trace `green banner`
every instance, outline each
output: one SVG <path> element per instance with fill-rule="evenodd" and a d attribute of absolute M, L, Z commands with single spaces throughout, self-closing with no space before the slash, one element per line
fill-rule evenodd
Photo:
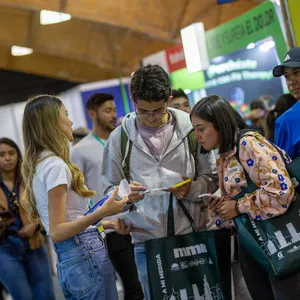
<path fill-rule="evenodd" d="M 229 22 L 210 30 L 206 32 L 207 45 L 208 49 L 208 54 L 211 59 L 218 56 L 234 52 L 246 47 L 251 43 L 259 41 L 268 37 L 272 37 L 275 43 L 279 58 L 282 60 L 287 50 L 287 46 L 282 31 L 273 2 L 267 1 Z"/>
<path fill-rule="evenodd" d="M 178 89 L 184 87 L 184 89 L 196 90 L 205 86 L 205 82 L 204 73 L 202 72 L 196 72 L 192 74 L 187 73 L 187 68 L 182 68 L 184 69 L 181 69 L 171 73 L 171 78 L 172 84 L 174 89 Z"/>
<path fill-rule="evenodd" d="M 272 37 L 275 43 L 276 49 L 280 60 L 283 60 L 284 56 L 287 51 L 287 46 L 282 31 L 274 4 L 270 1 L 266 1 L 253 9 L 245 13 L 231 21 L 207 31 L 206 34 L 207 45 L 209 58 L 211 59 L 215 57 L 232 53 L 247 47 L 250 43 L 259 41 L 269 37 Z M 173 84 L 176 88 L 180 87 L 184 89 L 200 89 L 205 87 L 205 82 L 202 80 L 203 76 L 203 72 L 197 72 L 198 76 L 184 72 L 177 71 L 172 73 L 171 78 Z"/>

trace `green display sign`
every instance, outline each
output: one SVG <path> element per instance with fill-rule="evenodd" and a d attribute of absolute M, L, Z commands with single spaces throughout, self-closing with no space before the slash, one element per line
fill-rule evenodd
<path fill-rule="evenodd" d="M 202 72 L 196 72 L 192 74 L 187 73 L 187 68 L 182 68 L 184 69 L 181 69 L 171 73 L 171 78 L 172 84 L 175 89 L 183 88 L 185 89 L 196 90 L 200 88 L 205 86 L 205 82 L 204 73 Z"/>
<path fill-rule="evenodd" d="M 282 60 L 287 50 L 287 46 L 282 31 L 274 4 L 269 1 L 267 1 L 231 21 L 207 31 L 206 32 L 206 36 L 209 58 L 211 59 L 215 57 L 228 54 L 245 48 L 250 44 L 264 39 L 269 37 L 273 38 L 279 59 Z M 182 69 L 185 70 L 181 72 L 177 71 L 171 74 L 172 82 L 175 88 L 192 89 L 198 89 L 205 88 L 205 82 L 203 79 L 203 72 L 192 74 L 187 73 L 186 69 Z"/>
<path fill-rule="evenodd" d="M 240 50 L 241 49 L 247 47 L 250 43 L 262 40 L 268 37 L 272 37 L 275 43 L 278 55 L 280 59 L 283 59 L 287 49 L 287 47 L 273 2 L 267 1 L 229 22 L 210 30 L 206 32 L 207 45 L 209 58 L 213 58 L 217 56 L 223 55 Z"/>

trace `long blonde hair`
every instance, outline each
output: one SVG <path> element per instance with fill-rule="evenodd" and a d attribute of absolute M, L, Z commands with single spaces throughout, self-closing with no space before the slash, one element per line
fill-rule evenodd
<path fill-rule="evenodd" d="M 68 166 L 72 175 L 71 188 L 82 197 L 90 197 L 95 195 L 95 191 L 89 190 L 84 183 L 84 177 L 79 168 L 70 161 L 69 154 L 69 142 L 67 138 L 62 132 L 60 128 L 59 118 L 62 105 L 62 101 L 57 97 L 49 95 L 40 95 L 33 98 L 29 99 L 25 107 L 23 118 L 23 136 L 25 151 L 22 166 L 22 172 L 25 189 L 22 195 L 21 200 L 22 205 L 28 213 L 31 221 L 36 221 L 39 217 L 36 207 L 36 203 L 33 192 L 33 179 L 37 164 L 42 160 L 40 156 L 43 151 L 48 151 L 52 153 L 51 155 L 60 157 Z"/>

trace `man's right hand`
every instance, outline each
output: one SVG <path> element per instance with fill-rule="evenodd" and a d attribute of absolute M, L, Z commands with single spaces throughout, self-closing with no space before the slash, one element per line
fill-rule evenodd
<path fill-rule="evenodd" d="M 131 181 L 133 182 L 130 182 L 131 194 L 127 197 L 129 197 L 129 202 L 130 202 L 134 203 L 139 201 L 143 199 L 144 199 L 144 195 L 140 195 L 140 191 L 144 191 L 147 189 L 140 183 L 135 181 Z"/>

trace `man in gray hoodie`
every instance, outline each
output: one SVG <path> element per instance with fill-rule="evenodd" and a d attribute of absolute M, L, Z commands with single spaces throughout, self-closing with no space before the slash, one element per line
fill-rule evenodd
<path fill-rule="evenodd" d="M 124 119 L 122 124 L 112 132 L 107 142 L 104 152 L 102 173 L 103 177 L 104 191 L 107 192 L 117 185 L 126 176 L 124 172 L 125 159 L 122 154 L 121 147 L 121 141 L 122 127 L 128 138 L 126 150 L 128 155 L 129 142 L 132 146 L 129 161 L 129 177 L 131 181 L 131 187 L 130 202 L 134 203 L 138 212 L 156 229 L 142 232 L 133 232 L 132 237 L 135 248 L 135 259 L 144 293 L 145 299 L 150 299 L 150 294 L 144 241 L 152 239 L 167 237 L 167 215 L 170 198 L 170 192 L 148 193 L 144 195 L 140 194 L 142 190 L 167 187 L 167 180 L 171 170 L 184 178 L 190 178 L 194 180 L 176 189 L 170 189 L 174 196 L 172 200 L 176 235 L 184 234 L 192 231 L 191 225 L 181 209 L 177 204 L 176 198 L 183 202 L 194 219 L 199 228 L 205 230 L 207 222 L 207 216 L 206 212 L 199 203 L 198 194 L 213 193 L 217 190 L 217 183 L 216 160 L 213 152 L 203 153 L 199 147 L 197 154 L 196 164 L 190 148 L 188 136 L 192 129 L 189 114 L 179 110 L 169 108 L 168 103 L 172 100 L 171 91 L 171 83 L 168 75 L 159 65 L 148 65 L 139 69 L 133 74 L 130 85 L 130 92 L 135 108 L 135 112 L 127 115 Z"/>

